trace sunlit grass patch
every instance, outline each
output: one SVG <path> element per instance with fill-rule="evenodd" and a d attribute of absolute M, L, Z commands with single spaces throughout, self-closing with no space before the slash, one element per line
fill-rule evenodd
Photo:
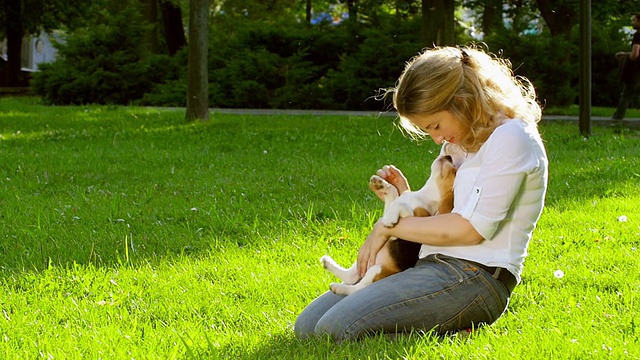
<path fill-rule="evenodd" d="M 206 124 L 187 124 L 180 110 L 88 106 L 47 108 L 34 99 L 2 99 L 0 106 L 0 358 L 251 358 L 298 359 L 553 358 L 640 357 L 637 303 L 640 284 L 637 253 L 640 225 L 638 176 L 640 140 L 636 131 L 595 128 L 590 139 L 582 139 L 576 125 L 541 124 L 551 164 L 547 205 L 530 246 L 522 283 L 516 288 L 508 311 L 495 325 L 478 330 L 466 339 L 413 334 L 391 340 L 383 336 L 337 345 L 325 338 L 304 342 L 296 340 L 291 329 L 298 313 L 334 280 L 320 267 L 319 258 L 328 252 L 343 264 L 355 260 L 357 249 L 383 208 L 367 187 L 368 178 L 380 165 L 393 163 L 404 170 L 414 188 L 421 185 L 439 148 L 430 142 L 417 143 L 404 138 L 388 117 L 362 116 L 216 115 Z"/>

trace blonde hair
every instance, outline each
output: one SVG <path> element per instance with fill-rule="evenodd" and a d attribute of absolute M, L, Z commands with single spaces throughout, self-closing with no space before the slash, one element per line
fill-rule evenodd
<path fill-rule="evenodd" d="M 412 135 L 423 136 L 428 135 L 409 120 L 410 115 L 428 115 L 446 110 L 450 111 L 465 130 L 457 142 L 465 151 L 476 152 L 505 118 L 519 118 L 530 124 L 536 124 L 541 118 L 541 109 L 536 100 L 535 90 L 529 80 L 523 77 L 514 76 L 510 62 L 487 53 L 475 47 L 438 47 L 426 50 L 409 61 L 397 82 L 395 88 L 387 89 L 387 94 L 393 93 L 393 103 L 400 117 L 401 126 Z"/>

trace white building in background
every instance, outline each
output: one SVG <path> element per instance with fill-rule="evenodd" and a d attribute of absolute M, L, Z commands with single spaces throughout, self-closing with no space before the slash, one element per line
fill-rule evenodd
<path fill-rule="evenodd" d="M 34 72 L 38 70 L 38 64 L 47 63 L 55 61 L 57 53 L 57 49 L 53 45 L 52 38 L 59 42 L 64 41 L 58 33 L 54 32 L 50 34 L 43 32 L 36 36 L 24 36 L 22 43 L 22 48 L 21 71 Z M 7 40 L 4 38 L 0 44 L 0 58 L 6 61 L 8 59 L 7 50 Z"/>

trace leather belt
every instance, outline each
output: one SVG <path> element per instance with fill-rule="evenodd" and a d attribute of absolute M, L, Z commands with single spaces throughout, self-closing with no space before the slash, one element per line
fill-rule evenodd
<path fill-rule="evenodd" d="M 510 295 L 517 284 L 517 280 L 515 276 L 508 270 L 504 268 L 498 267 L 491 267 L 469 260 L 464 260 L 490 273 L 492 277 L 498 280 L 503 283 L 508 290 Z"/>

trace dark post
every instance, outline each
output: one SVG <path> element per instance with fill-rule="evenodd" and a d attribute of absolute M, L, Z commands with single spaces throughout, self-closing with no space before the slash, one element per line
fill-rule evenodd
<path fill-rule="evenodd" d="M 580 86 L 579 101 L 579 126 L 580 132 L 584 137 L 589 137 L 591 133 L 591 52 L 591 0 L 581 0 L 580 11 L 580 70 L 579 82 Z"/>
<path fill-rule="evenodd" d="M 209 119 L 208 96 L 208 38 L 209 0 L 190 0 L 189 13 L 189 33 L 187 73 L 188 78 L 186 116 L 186 120 L 190 121 L 195 120 L 205 121 Z"/>

